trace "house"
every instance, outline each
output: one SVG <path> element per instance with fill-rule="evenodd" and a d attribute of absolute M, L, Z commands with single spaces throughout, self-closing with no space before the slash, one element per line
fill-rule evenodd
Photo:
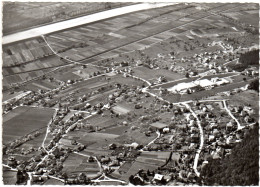
<path fill-rule="evenodd" d="M 170 130 L 169 127 L 165 127 L 164 129 L 163 127 L 163 133 L 169 133 Z"/>
<path fill-rule="evenodd" d="M 215 136 L 213 135 L 209 135 L 209 141 L 212 142 L 215 140 Z"/>
<path fill-rule="evenodd" d="M 216 77 L 214 78 L 212 78 L 211 81 L 217 85 L 219 86 L 220 85 L 224 85 L 230 83 L 230 81 L 224 78 L 220 78 Z"/>
<path fill-rule="evenodd" d="M 124 61 L 125 62 L 121 62 L 120 65 L 121 67 L 125 67 L 129 65 L 128 62 Z"/>
<path fill-rule="evenodd" d="M 167 82 L 167 80 L 164 76 L 160 76 L 158 79 L 158 83 Z"/>
<path fill-rule="evenodd" d="M 232 130 L 233 128 L 233 124 L 230 120 L 230 122 L 226 124 L 226 130 Z"/>
<path fill-rule="evenodd" d="M 155 174 L 153 179 L 156 180 L 160 181 L 165 177 L 163 175 L 159 174 Z"/>
<path fill-rule="evenodd" d="M 191 143 L 199 143 L 200 139 L 199 135 L 197 134 L 191 134 Z"/>
<path fill-rule="evenodd" d="M 243 110 L 247 112 L 247 113 L 251 115 L 252 113 L 253 115 L 254 111 L 251 107 L 245 106 L 244 106 Z"/>
<path fill-rule="evenodd" d="M 140 60 L 139 59 L 136 63 L 136 66 L 142 66 L 143 64 L 144 63 Z"/>
<path fill-rule="evenodd" d="M 234 144 L 236 142 L 234 137 L 233 136 L 229 136 L 226 140 L 226 144 Z"/>
<path fill-rule="evenodd" d="M 163 131 L 163 129 L 168 127 L 168 125 L 163 123 L 157 122 L 151 124 L 150 125 L 153 130 L 157 130 L 161 132 Z"/>

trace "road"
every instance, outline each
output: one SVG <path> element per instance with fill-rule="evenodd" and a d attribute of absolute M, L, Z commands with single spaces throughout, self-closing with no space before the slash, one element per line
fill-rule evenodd
<path fill-rule="evenodd" d="M 226 104 L 226 102 L 224 99 L 223 102 L 224 107 L 229 115 L 230 115 L 231 118 L 235 120 L 238 126 L 238 130 L 242 129 L 243 128 L 237 119 L 236 119 L 228 108 Z"/>
<path fill-rule="evenodd" d="M 63 21 L 56 23 L 51 24 L 42 26 L 24 31 L 8 35 L 3 37 L 2 40 L 2 45 L 10 44 L 11 43 L 32 38 L 62 30 L 86 24 L 102 20 L 118 16 L 134 12 L 144 10 L 156 8 L 168 6 L 176 4 L 177 3 L 140 3 L 142 4 L 137 4 L 124 7 L 117 8 L 89 15 L 68 20 Z"/>
<path fill-rule="evenodd" d="M 196 153 L 194 161 L 194 163 L 193 167 L 194 171 L 199 178 L 200 174 L 197 169 L 198 162 L 199 158 L 199 156 L 203 148 L 204 143 L 204 139 L 203 130 L 201 124 L 201 123 L 198 117 L 192 109 L 187 103 L 182 103 L 191 113 L 196 119 L 198 121 L 196 121 L 199 128 L 200 134 L 200 144 L 199 148 Z"/>

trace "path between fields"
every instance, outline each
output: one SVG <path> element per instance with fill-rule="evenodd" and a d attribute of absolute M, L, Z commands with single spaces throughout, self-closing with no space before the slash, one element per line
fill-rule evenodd
<path fill-rule="evenodd" d="M 64 57 L 62 56 L 57 52 L 53 49 L 47 41 L 44 35 L 41 35 L 41 36 L 49 48 L 54 54 L 60 58 L 62 58 L 68 61 L 77 65 L 88 65 L 97 67 L 108 68 L 103 66 L 94 65 L 90 63 L 91 64 L 86 64 L 75 61 L 72 60 L 67 57 Z"/>
<path fill-rule="evenodd" d="M 53 115 L 51 120 L 49 122 L 47 126 L 46 133 L 42 143 L 42 148 L 47 152 L 48 152 L 45 148 L 45 142 L 48 135 L 50 126 L 55 118 L 56 118 L 58 111 L 56 108 L 55 111 Z"/>
<path fill-rule="evenodd" d="M 46 25 L 20 32 L 8 35 L 3 37 L 2 42 L 3 45 L 23 40 L 31 38 L 41 36 L 39 35 L 47 34 L 62 30 L 67 29 L 78 26 L 106 19 L 122 15 L 138 11 L 156 8 L 173 5 L 177 3 L 142 3 L 140 4 L 131 5 L 127 6 L 113 9 L 104 11 L 89 15 L 76 18 Z"/>
<path fill-rule="evenodd" d="M 150 151 L 145 151 L 142 149 L 146 148 L 157 140 L 160 136 L 161 135 L 160 132 L 156 131 L 157 137 L 150 142 L 145 146 L 143 146 L 145 147 L 140 150 L 142 152 L 148 152 Z"/>

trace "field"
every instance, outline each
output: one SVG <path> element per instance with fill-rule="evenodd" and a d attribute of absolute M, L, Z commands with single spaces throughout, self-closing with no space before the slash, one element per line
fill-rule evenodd
<path fill-rule="evenodd" d="M 129 15 L 125 15 L 94 23 L 51 34 L 47 36 L 47 40 L 55 51 L 62 49 L 66 51 L 59 54 L 70 58 L 70 59 L 84 63 L 91 63 L 104 65 L 107 59 L 117 58 L 121 54 L 144 49 L 144 52 L 152 58 L 159 53 L 168 53 L 174 50 L 180 58 L 188 54 L 183 48 L 187 42 L 191 43 L 197 49 L 196 43 L 192 42 L 194 37 L 200 41 L 204 39 L 186 33 L 186 31 L 205 28 L 213 26 L 221 30 L 226 27 L 230 27 L 234 24 L 229 23 L 225 24 L 221 17 L 217 19 L 205 12 L 197 10 L 194 6 L 181 4 L 157 9 L 148 10 L 141 12 L 132 13 Z M 3 46 L 4 55 L 4 66 L 3 70 L 4 78 L 3 83 L 6 88 L 12 83 L 25 81 L 29 79 L 43 74 L 43 70 L 49 70 L 51 68 L 67 64 L 58 58 L 53 56 L 49 56 L 47 61 L 43 58 L 38 57 L 48 53 L 51 54 L 45 43 L 39 37 L 25 42 Z M 57 75 L 61 80 L 75 79 L 79 77 L 87 77 L 89 73 L 83 70 L 80 72 L 69 72 L 60 77 Z M 23 63 L 24 61 L 19 62 L 16 60 L 20 55 L 22 59 L 24 55 L 38 60 L 23 65 L 25 67 L 5 67 L 17 63 Z M 168 45 L 159 45 L 153 49 L 152 45 L 165 41 L 168 41 L 172 36 L 179 40 L 184 40 L 180 44 L 172 43 L 170 48 Z M 224 9 L 222 4 L 217 6 L 219 11 L 237 6 L 237 4 L 227 4 Z M 173 79 L 179 75 L 172 74 L 165 72 L 169 80 L 173 75 Z M 21 47 L 26 49 L 25 51 L 28 55 L 21 53 Z M 81 43 L 85 45 L 82 47 L 72 46 Z M 164 69 L 159 71 L 163 71 L 159 75 L 165 73 Z M 216 8 L 216 5 L 207 5 Z M 192 55 L 195 50 L 188 53 Z M 131 53 L 128 57 L 132 58 Z M 69 47 L 73 49 L 65 49 Z M 219 32 L 217 29 L 215 33 Z"/>
<path fill-rule="evenodd" d="M 258 23 L 257 19 L 253 19 L 253 18 L 257 18 L 259 17 L 259 13 L 258 8 L 259 10 L 259 4 L 249 3 L 245 4 L 244 5 L 244 6 L 234 9 L 231 11 L 226 11 L 222 14 L 224 14 L 235 19 L 236 20 L 249 24 L 253 25 L 257 27 L 259 26 L 259 21 Z"/>
<path fill-rule="evenodd" d="M 52 109 L 35 108 L 27 107 L 18 107 L 12 111 L 7 114 L 3 116 L 3 143 L 6 144 L 27 134 L 36 130 L 38 130 L 46 127 L 54 112 L 54 110 Z M 17 132 L 16 129 L 20 129 Z"/>
<path fill-rule="evenodd" d="M 117 75 L 110 77 L 110 82 L 118 83 L 123 84 L 125 84 L 129 86 L 135 85 L 136 86 L 142 86 L 144 84 L 143 81 L 134 79 L 130 77 L 124 77 L 121 75 Z"/>
<path fill-rule="evenodd" d="M 126 181 L 129 179 L 130 175 L 136 174 L 140 169 L 141 168 L 144 170 L 149 170 L 151 171 L 157 169 L 159 165 L 160 166 L 163 165 L 170 154 L 170 152 L 151 152 L 147 153 L 142 153 L 137 159 L 131 166 L 131 167 L 128 166 L 126 171 L 124 171 L 124 175 L 123 175 L 119 178 Z M 174 153 L 173 155 L 175 155 Z"/>
<path fill-rule="evenodd" d="M 131 3 L 82 3 L 76 2 L 78 3 L 68 2 L 70 3 L 48 2 L 5 2 L 3 5 L 4 9 L 3 14 L 3 25 L 4 29 L 3 31 L 4 35 L 23 30 L 32 27 L 38 26 L 43 24 L 47 24 L 55 22 L 73 18 L 80 16 L 91 14 L 97 12 L 130 4 Z"/>
<path fill-rule="evenodd" d="M 153 81 L 157 79 L 161 76 L 165 76 L 166 80 L 170 81 L 178 79 L 184 78 L 184 76 L 164 69 L 154 70 L 144 67 L 139 67 L 132 70 L 134 71 L 133 75 L 139 77 L 140 77 L 146 80 L 153 80 Z"/>
<path fill-rule="evenodd" d="M 115 138 L 119 136 L 119 135 L 112 134 L 99 132 L 89 132 L 82 130 L 78 131 L 69 132 L 64 138 L 61 139 L 61 144 L 67 146 L 65 147 L 69 147 L 73 148 L 75 146 L 71 145 L 71 140 L 75 140 L 87 146 L 88 147 L 93 147 L 93 146 L 97 148 L 107 146 L 110 144 L 108 142 L 114 141 Z M 102 144 L 102 146 L 95 146 L 98 144 Z M 94 144 L 96 145 L 93 145 Z"/>
<path fill-rule="evenodd" d="M 96 176 L 99 171 L 100 171 L 98 166 L 97 162 L 88 162 L 88 157 L 83 156 L 73 153 L 71 153 L 64 163 L 63 165 L 64 167 L 62 171 L 67 173 L 69 177 L 70 176 L 73 175 L 77 175 L 80 173 L 85 172 L 88 177 L 92 177 Z"/>
<path fill-rule="evenodd" d="M 127 108 L 120 106 L 116 105 L 118 106 L 113 107 L 113 111 L 119 114 L 119 115 L 123 114 L 127 114 L 130 110 L 127 109 Z"/>
<path fill-rule="evenodd" d="M 117 126 L 119 127 L 114 127 L 108 128 L 104 130 L 100 131 L 103 133 L 105 133 L 112 134 L 121 135 L 130 128 L 126 126 Z"/>
<path fill-rule="evenodd" d="M 7 169 L 6 170 L 3 166 L 3 176 L 2 180 L 4 185 L 11 185 L 15 184 L 17 180 L 16 179 L 16 173 L 15 171 L 11 171 Z"/>

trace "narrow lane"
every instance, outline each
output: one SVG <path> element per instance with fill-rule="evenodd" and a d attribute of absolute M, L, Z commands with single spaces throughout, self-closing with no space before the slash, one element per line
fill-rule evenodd
<path fill-rule="evenodd" d="M 203 148 L 204 143 L 204 139 L 203 130 L 201 124 L 201 123 L 198 117 L 192 109 L 187 103 L 182 103 L 191 113 L 196 119 L 196 121 L 200 131 L 200 144 L 199 148 L 196 153 L 194 161 L 194 163 L 193 167 L 194 171 L 199 178 L 200 174 L 197 169 L 198 162 L 199 156 Z"/>

